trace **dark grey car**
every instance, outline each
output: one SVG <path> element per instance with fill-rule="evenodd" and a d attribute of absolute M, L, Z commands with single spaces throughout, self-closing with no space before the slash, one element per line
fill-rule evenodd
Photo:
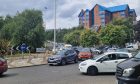
<path fill-rule="evenodd" d="M 68 63 L 74 62 L 77 63 L 78 61 L 77 53 L 73 50 L 71 49 L 67 50 L 62 50 L 58 52 L 54 55 L 49 57 L 48 60 L 48 64 L 51 65 L 64 65 Z"/>

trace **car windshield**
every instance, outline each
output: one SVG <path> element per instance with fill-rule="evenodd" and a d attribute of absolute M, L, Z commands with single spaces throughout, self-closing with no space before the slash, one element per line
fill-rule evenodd
<path fill-rule="evenodd" d="M 140 51 L 138 54 L 133 57 L 138 58 L 140 59 Z"/>
<path fill-rule="evenodd" d="M 59 51 L 55 54 L 58 55 L 65 55 L 63 54 L 67 51 L 66 50 L 63 50 Z"/>
<path fill-rule="evenodd" d="M 85 48 L 80 51 L 82 52 L 90 52 L 90 49 L 89 48 Z"/>
<path fill-rule="evenodd" d="M 91 60 L 95 60 L 103 56 L 105 54 L 101 54 L 101 55 L 96 56 Z"/>
<path fill-rule="evenodd" d="M 117 49 L 116 52 L 128 52 L 128 50 L 126 49 Z"/>

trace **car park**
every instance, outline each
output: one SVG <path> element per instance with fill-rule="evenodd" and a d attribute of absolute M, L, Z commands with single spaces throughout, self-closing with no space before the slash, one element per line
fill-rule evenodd
<path fill-rule="evenodd" d="M 86 73 L 90 75 L 96 75 L 101 72 L 115 72 L 116 70 L 116 68 L 117 64 L 133 56 L 132 55 L 131 53 L 123 52 L 107 52 L 105 53 L 93 58 L 93 59 L 86 60 L 80 63 L 79 65 L 79 69 L 81 73 Z"/>
<path fill-rule="evenodd" d="M 131 58 L 122 62 L 117 65 L 116 74 L 116 76 L 118 80 L 118 84 L 140 84 L 140 51 L 138 54 Z"/>
<path fill-rule="evenodd" d="M 62 50 L 56 53 L 55 55 L 48 57 L 48 64 L 51 65 L 64 65 L 68 63 L 74 62 L 77 63 L 78 61 L 77 53 L 75 51 L 71 49 L 64 49 L 66 50 Z"/>
<path fill-rule="evenodd" d="M 79 60 L 84 60 L 93 58 L 94 54 L 93 56 L 93 53 L 90 48 L 84 48 L 79 52 L 78 56 Z"/>
<path fill-rule="evenodd" d="M 7 61 L 2 57 L 0 57 L 0 75 L 1 75 L 8 70 L 8 68 Z"/>

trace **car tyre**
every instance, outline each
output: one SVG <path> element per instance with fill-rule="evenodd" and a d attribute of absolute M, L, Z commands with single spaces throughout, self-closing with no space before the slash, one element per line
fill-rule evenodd
<path fill-rule="evenodd" d="M 75 58 L 74 62 L 77 63 L 78 63 L 78 60 L 80 59 L 76 58 Z"/>
<path fill-rule="evenodd" d="M 87 73 L 89 75 L 94 76 L 98 74 L 98 69 L 94 66 L 92 66 L 88 68 Z"/>
<path fill-rule="evenodd" d="M 61 63 L 61 65 L 66 65 L 66 61 L 64 60 L 62 60 Z"/>
<path fill-rule="evenodd" d="M 3 73 L 0 73 L 0 75 L 3 75 Z"/>

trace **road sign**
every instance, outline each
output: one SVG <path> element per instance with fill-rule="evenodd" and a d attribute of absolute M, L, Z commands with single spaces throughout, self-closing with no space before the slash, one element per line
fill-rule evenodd
<path fill-rule="evenodd" d="M 17 45 L 16 50 L 19 50 L 19 46 L 18 47 Z"/>
<path fill-rule="evenodd" d="M 20 44 L 20 50 L 23 52 L 27 50 L 27 46 L 24 42 L 21 46 Z"/>
<path fill-rule="evenodd" d="M 29 46 L 27 46 L 26 50 L 30 50 L 32 48 Z"/>

